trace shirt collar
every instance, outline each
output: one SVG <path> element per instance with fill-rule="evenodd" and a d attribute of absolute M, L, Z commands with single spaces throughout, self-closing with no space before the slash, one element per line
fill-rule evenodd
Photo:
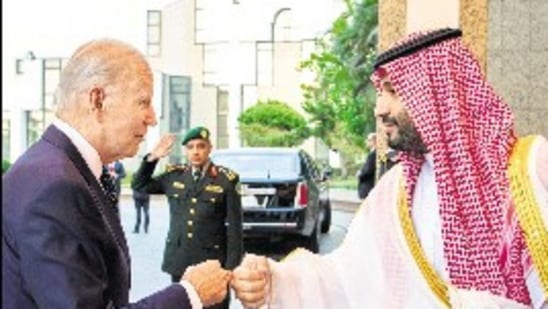
<path fill-rule="evenodd" d="M 429 166 L 433 168 L 434 166 L 433 160 L 434 160 L 433 156 L 431 152 L 429 152 L 424 155 L 426 162 Z"/>
<path fill-rule="evenodd" d="M 204 175 L 209 168 L 210 164 L 210 163 L 209 159 L 207 162 L 202 165 L 201 169 L 195 168 L 197 167 L 192 166 L 192 173 L 194 176 L 195 171 L 199 170 L 201 173 L 201 175 Z"/>
<path fill-rule="evenodd" d="M 96 178 L 99 179 L 102 171 L 102 163 L 99 155 L 96 149 L 74 128 L 69 124 L 58 118 L 53 119 L 53 124 L 68 137 L 75 146 L 82 156 L 84 160 Z"/>

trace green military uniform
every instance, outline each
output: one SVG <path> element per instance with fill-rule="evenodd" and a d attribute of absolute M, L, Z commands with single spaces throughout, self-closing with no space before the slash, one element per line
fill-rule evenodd
<path fill-rule="evenodd" d="M 188 165 L 169 165 L 166 172 L 156 177 L 151 177 L 158 161 L 148 162 L 146 156 L 132 181 L 132 188 L 139 191 L 144 191 L 150 194 L 167 194 L 170 210 L 170 222 L 163 259 L 162 270 L 174 276 L 182 275 L 188 266 L 202 262 L 209 259 L 217 259 L 226 269 L 232 269 L 239 265 L 243 254 L 242 223 L 241 197 L 239 192 L 239 177 L 234 171 L 210 162 L 205 168 L 200 179 L 195 181 L 192 174 L 192 167 Z M 184 144 L 189 141 L 185 137 Z"/>

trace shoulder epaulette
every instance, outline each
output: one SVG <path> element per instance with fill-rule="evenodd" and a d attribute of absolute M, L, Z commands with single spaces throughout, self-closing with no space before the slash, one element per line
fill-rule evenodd
<path fill-rule="evenodd" d="M 219 171 L 219 172 L 223 174 L 227 177 L 229 181 L 234 181 L 238 176 L 238 174 L 234 171 L 226 167 L 222 166 L 217 166 L 217 168 Z"/>
<path fill-rule="evenodd" d="M 186 171 L 189 167 L 188 165 L 184 164 L 166 164 L 166 172 L 179 171 Z"/>

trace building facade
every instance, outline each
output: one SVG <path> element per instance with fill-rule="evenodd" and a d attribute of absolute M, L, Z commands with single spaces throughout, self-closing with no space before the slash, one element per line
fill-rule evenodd
<path fill-rule="evenodd" d="M 142 32 L 129 39 L 123 36 L 117 37 L 140 47 L 147 56 L 154 71 L 154 103 L 159 119 L 159 126 L 151 129 L 137 156 L 123 161 L 130 169 L 138 164 L 140 157 L 152 148 L 164 132 L 178 133 L 181 137 L 190 128 L 197 125 L 205 125 L 211 129 L 214 146 L 218 148 L 237 147 L 241 145 L 238 133 L 237 118 L 241 112 L 259 100 L 274 99 L 286 102 L 298 111 L 302 111 L 300 84 L 311 79 L 310 75 L 297 69 L 300 61 L 306 58 L 315 47 L 316 39 L 328 31 L 332 21 L 344 8 L 343 0 L 304 1 L 275 0 L 253 1 L 219 0 L 181 0 L 152 5 L 153 1 L 133 6 L 128 1 L 127 14 L 137 15 L 126 27 L 140 28 Z M 14 58 L 15 72 L 7 76 L 12 87 L 4 101 L 9 103 L 3 111 L 3 157 L 13 161 L 30 145 L 34 142 L 53 118 L 52 96 L 60 73 L 70 53 L 52 57 L 36 57 L 35 53 L 46 54 L 37 46 L 28 54 L 20 54 Z M 316 140 L 311 139 L 302 146 L 316 157 L 327 158 L 327 149 Z M 178 146 L 168 161 L 179 162 L 184 158 Z M 316 8 L 315 14 L 308 14 L 312 5 Z M 66 47 L 68 51 L 84 41 Z"/>

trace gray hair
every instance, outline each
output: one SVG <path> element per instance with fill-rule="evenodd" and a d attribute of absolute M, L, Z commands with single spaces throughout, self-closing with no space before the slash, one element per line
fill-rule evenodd
<path fill-rule="evenodd" d="M 94 87 L 111 88 L 117 88 L 121 86 L 120 82 L 131 80 L 130 77 L 138 70 L 146 69 L 150 75 L 150 68 L 144 56 L 137 49 L 126 43 L 118 40 L 110 39 L 97 39 L 89 42 L 78 48 L 69 60 L 61 73 L 59 82 L 54 97 L 54 104 L 58 112 L 68 109 L 75 108 L 78 101 L 74 98 Z"/>

